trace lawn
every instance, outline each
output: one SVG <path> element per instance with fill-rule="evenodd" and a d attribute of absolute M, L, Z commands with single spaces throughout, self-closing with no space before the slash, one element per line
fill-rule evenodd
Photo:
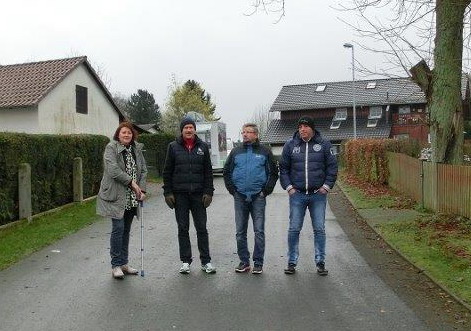
<path fill-rule="evenodd" d="M 57 211 L 36 218 L 29 224 L 25 219 L 8 227 L 0 229 L 0 270 L 4 269 L 32 253 L 101 219 L 95 212 L 95 200 L 64 207 Z"/>
<path fill-rule="evenodd" d="M 471 305 L 471 221 L 461 216 L 430 213 L 421 212 L 415 219 L 397 217 L 384 222 L 375 223 L 374 229 L 393 247 L 409 260 L 439 283 L 466 303 Z M 365 183 L 361 183 L 343 173 L 339 177 L 339 182 L 344 192 L 349 198 L 355 208 L 361 213 L 362 209 L 377 209 L 417 209 L 417 205 L 406 197 L 385 187 L 375 187 Z M 404 214 L 397 211 L 397 215 Z"/>

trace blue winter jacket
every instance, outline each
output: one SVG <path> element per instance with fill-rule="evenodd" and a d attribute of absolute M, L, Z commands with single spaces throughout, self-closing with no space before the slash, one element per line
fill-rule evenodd
<path fill-rule="evenodd" d="M 314 129 L 314 136 L 307 143 L 302 140 L 298 132 L 295 133 L 291 139 L 286 142 L 283 148 L 282 157 L 280 163 L 280 181 L 283 189 L 287 189 L 290 185 L 297 190 L 301 192 L 312 193 L 324 186 L 328 191 L 334 186 L 337 176 L 338 167 L 336 157 L 333 155 L 331 142 L 323 139 L 318 131 Z"/>
<path fill-rule="evenodd" d="M 233 149 L 227 159 L 224 168 L 224 179 L 227 190 L 233 195 L 236 191 L 250 198 L 254 195 L 261 192 L 266 196 L 272 193 L 278 177 L 278 167 L 273 157 L 272 151 L 262 145 L 257 141 L 251 144 L 244 143 L 244 145 Z"/>

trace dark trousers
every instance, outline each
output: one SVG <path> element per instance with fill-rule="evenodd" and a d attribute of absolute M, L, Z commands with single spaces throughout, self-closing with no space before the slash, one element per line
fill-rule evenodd
<path fill-rule="evenodd" d="M 206 227 L 207 219 L 206 209 L 204 208 L 202 200 L 202 193 L 175 193 L 175 214 L 178 227 L 178 235 L 180 258 L 181 262 L 192 263 L 192 257 L 191 244 L 189 236 L 189 217 L 190 211 L 192 216 L 197 235 L 197 243 L 200 255 L 201 264 L 205 264 L 211 261 L 209 250 L 208 232 Z"/>
<path fill-rule="evenodd" d="M 128 253 L 130 232 L 131 226 L 133 219 L 137 212 L 137 208 L 131 208 L 131 210 L 126 210 L 122 219 L 116 219 L 112 218 L 112 230 L 110 240 L 110 246 L 111 264 L 113 268 L 119 266 L 128 264 Z"/>

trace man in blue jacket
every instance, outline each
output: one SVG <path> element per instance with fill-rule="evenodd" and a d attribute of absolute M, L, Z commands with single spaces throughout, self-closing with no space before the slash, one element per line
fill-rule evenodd
<path fill-rule="evenodd" d="M 252 270 L 252 274 L 261 274 L 263 270 L 265 243 L 265 236 L 264 232 L 266 197 L 271 194 L 278 178 L 278 167 L 270 150 L 259 143 L 258 136 L 258 129 L 255 124 L 249 123 L 242 126 L 243 146 L 233 148 L 224 166 L 224 179 L 226 188 L 234 198 L 237 249 L 240 262 L 235 271 L 241 273 L 250 271 L 250 255 L 247 245 L 247 233 L 249 213 L 252 217 L 255 239 L 253 255 L 254 266 Z"/>
<path fill-rule="evenodd" d="M 309 209 L 311 219 L 314 232 L 314 260 L 316 264 L 318 275 L 328 275 L 325 265 L 325 248 L 326 244 L 325 225 L 325 212 L 328 192 L 332 189 L 336 181 L 338 168 L 336 158 L 333 153 L 331 143 L 321 137 L 320 133 L 314 128 L 314 121 L 311 117 L 305 116 L 298 120 L 298 129 L 293 136 L 284 146 L 280 163 L 280 178 L 281 186 L 289 193 L 290 217 L 288 235 L 288 267 L 284 270 L 286 274 L 295 274 L 299 253 L 299 235 L 302 228 L 306 209 Z"/>

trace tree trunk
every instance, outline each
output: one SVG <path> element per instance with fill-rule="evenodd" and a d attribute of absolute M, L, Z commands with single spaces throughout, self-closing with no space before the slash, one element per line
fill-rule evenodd
<path fill-rule="evenodd" d="M 436 0 L 436 30 L 434 56 L 434 68 L 432 72 L 432 79 L 429 92 L 432 94 L 426 98 L 430 100 L 429 108 L 430 116 L 430 130 L 432 142 L 432 162 L 459 164 L 463 163 L 463 114 L 462 109 L 461 86 L 463 41 L 463 20 L 466 7 L 470 4 L 471 0 Z"/>

